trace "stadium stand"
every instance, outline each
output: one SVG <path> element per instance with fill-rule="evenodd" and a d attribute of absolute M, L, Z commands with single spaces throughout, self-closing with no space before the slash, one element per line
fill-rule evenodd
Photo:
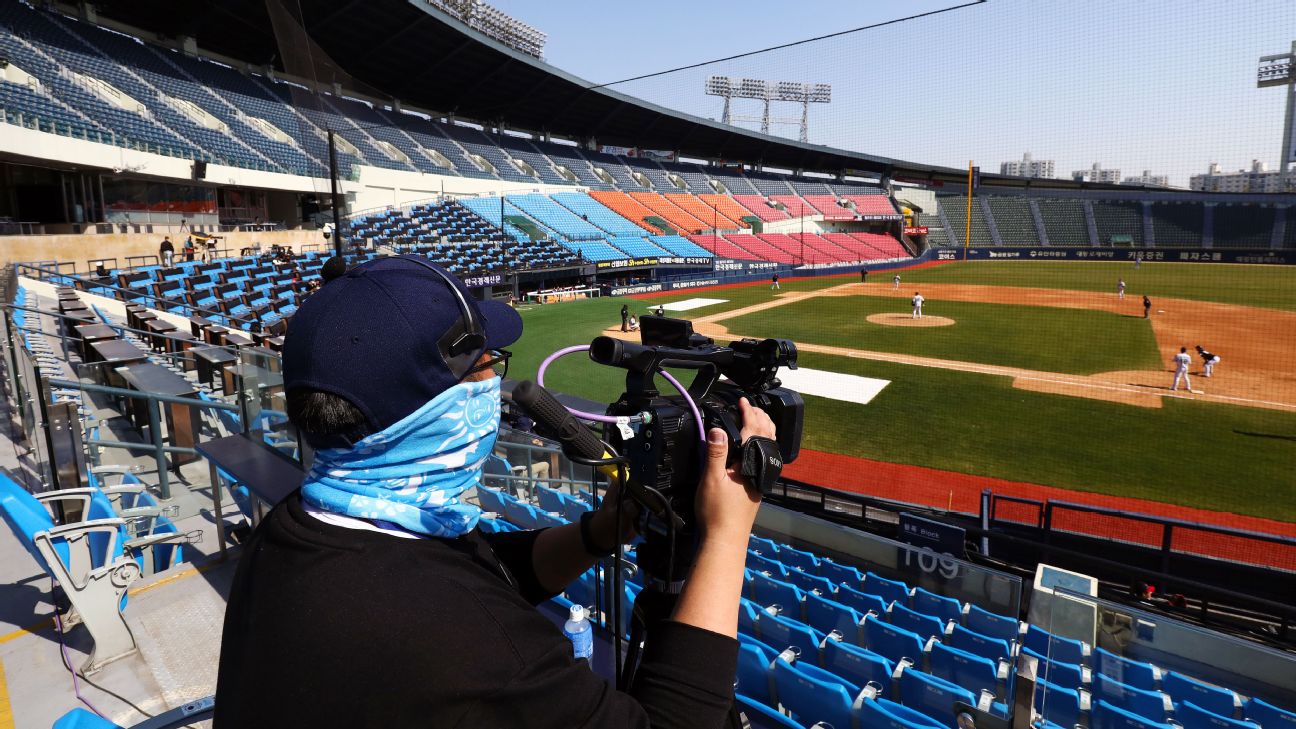
<path fill-rule="evenodd" d="M 857 195 L 859 194 L 845 196 L 844 199 L 850 201 L 853 205 L 856 213 L 860 215 L 896 215 L 897 212 L 889 197 L 878 190 L 878 194 Z"/>
<path fill-rule="evenodd" d="M 699 234 L 704 230 L 711 230 L 711 224 L 682 209 L 673 202 L 659 193 L 653 192 L 636 192 L 628 194 L 637 202 L 652 211 L 654 215 L 664 220 L 678 231 L 682 232 Z"/>
<path fill-rule="evenodd" d="M 1051 245 L 1087 246 L 1091 244 L 1086 217 L 1084 202 L 1080 200 L 1051 198 L 1039 198 L 1037 201 L 1046 234 Z"/>
<path fill-rule="evenodd" d="M 1273 207 L 1258 205 L 1217 205 L 1214 209 L 1214 245 L 1218 247 L 1253 248 L 1268 248 L 1271 243 L 1276 214 Z"/>
<path fill-rule="evenodd" d="M 1204 210 L 1202 205 L 1190 203 L 1160 203 L 1151 205 L 1150 210 L 1154 238 L 1158 247 L 1201 247 L 1203 238 L 1202 234 Z"/>
<path fill-rule="evenodd" d="M 1143 230 L 1143 205 L 1137 202 L 1093 201 L 1092 206 L 1094 219 L 1098 234 L 1099 245 L 1110 245 L 1114 236 L 1129 236 L 1137 248 L 1145 245 Z"/>
<path fill-rule="evenodd" d="M 666 220 L 627 193 L 618 191 L 593 191 L 589 194 L 593 199 L 604 205 L 616 214 L 620 215 L 653 234 L 673 233 L 674 231 Z"/>
<path fill-rule="evenodd" d="M 819 211 L 797 195 L 783 195 L 775 194 L 770 196 L 770 200 L 782 206 L 785 211 L 792 217 L 804 217 L 817 215 Z M 785 181 L 781 184 L 787 184 Z"/>
<path fill-rule="evenodd" d="M 772 206 L 763 195 L 755 194 L 756 195 L 743 194 L 734 196 L 735 201 L 744 207 L 761 220 L 767 222 L 786 220 L 791 217 L 785 210 Z"/>
<path fill-rule="evenodd" d="M 1038 245 L 1040 241 L 1028 202 L 1025 198 L 1000 196 L 985 196 L 985 199 L 997 225 L 1003 245 Z"/>
<path fill-rule="evenodd" d="M 695 195 L 679 193 L 666 193 L 666 200 L 705 224 L 711 229 L 739 229 L 751 226 L 742 223 L 720 211 L 718 204 L 711 203 Z"/>
<path fill-rule="evenodd" d="M 966 197 L 955 195 L 939 195 L 938 199 L 950 221 L 952 241 L 955 245 L 961 246 L 965 244 L 964 238 L 966 225 L 967 205 Z M 983 214 L 978 198 L 973 198 L 971 222 L 971 245 L 980 246 L 995 245 L 988 225 Z"/>

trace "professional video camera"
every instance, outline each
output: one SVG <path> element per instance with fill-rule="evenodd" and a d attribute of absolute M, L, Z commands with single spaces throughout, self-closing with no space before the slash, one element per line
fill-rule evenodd
<path fill-rule="evenodd" d="M 594 339 L 588 353 L 593 362 L 627 369 L 626 390 L 606 411 L 618 421 L 605 427 L 604 439 L 624 457 L 633 483 L 654 489 L 666 500 L 677 519 L 673 525 L 658 519 L 646 518 L 644 535 L 650 548 L 654 536 L 671 530 L 692 533 L 694 496 L 703 472 L 707 430 L 718 426 L 727 432 L 732 459 L 742 459 L 741 422 L 738 400 L 743 397 L 770 416 L 776 427 L 778 452 L 765 455 L 776 460 L 772 469 L 757 468 L 776 476 L 783 463 L 794 461 L 799 453 L 805 404 L 798 393 L 782 387 L 776 376 L 779 367 L 797 368 L 795 343 L 779 339 L 743 339 L 724 346 L 694 332 L 690 321 L 657 316 L 644 316 L 641 320 L 641 345 L 605 336 Z M 698 372 L 684 394 L 659 393 L 656 379 L 662 369 L 692 369 Z M 680 576 L 679 570 L 641 554 L 640 564 L 652 575 L 664 578 L 668 571 Z M 670 551 L 675 555 L 674 567 L 685 568 L 692 555 L 686 540 L 678 540 Z M 766 493 L 773 485 L 773 477 L 756 484 Z"/>

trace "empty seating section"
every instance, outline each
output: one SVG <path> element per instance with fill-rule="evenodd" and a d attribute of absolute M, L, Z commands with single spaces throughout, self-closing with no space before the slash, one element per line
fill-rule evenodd
<path fill-rule="evenodd" d="M 771 206 L 763 195 L 755 194 L 734 195 L 734 199 L 762 221 L 771 222 L 789 219 L 791 216 L 784 210 Z"/>
<path fill-rule="evenodd" d="M 726 236 L 731 242 L 757 255 L 760 259 L 786 263 L 799 263 L 800 259 L 793 251 L 796 247 L 789 236 L 782 234 L 763 234 L 759 236 L 744 234 Z M 772 236 L 783 245 L 772 244 L 769 240 Z"/>
<path fill-rule="evenodd" d="M 795 195 L 771 195 L 770 199 L 776 203 L 781 205 L 791 217 L 804 217 L 817 215 L 818 211 L 801 198 Z"/>
<path fill-rule="evenodd" d="M 952 235 L 956 245 L 964 245 L 964 240 L 966 229 L 967 201 L 966 197 L 955 195 L 941 195 L 938 199 L 950 221 Z M 971 245 L 986 246 L 994 244 L 990 229 L 982 210 L 978 198 L 973 198 L 972 203 L 971 230 Z"/>
<path fill-rule="evenodd" d="M 1134 202 L 1092 201 L 1092 208 L 1100 245 L 1111 244 L 1113 236 L 1129 236 L 1136 247 L 1145 245 L 1143 233 L 1143 207 L 1141 203 Z"/>
<path fill-rule="evenodd" d="M 746 226 L 721 212 L 718 207 L 694 195 L 677 193 L 667 193 L 665 196 L 667 200 L 704 223 L 712 230 L 727 229 L 738 229 Z"/>
<path fill-rule="evenodd" d="M 629 195 L 636 201 L 653 212 L 658 217 L 664 220 L 678 232 L 699 234 L 706 230 L 712 229 L 712 223 L 705 221 L 682 209 L 676 204 L 659 193 L 651 192 L 633 192 Z"/>
<path fill-rule="evenodd" d="M 1224 248 L 1270 248 L 1275 220 L 1275 211 L 1273 207 L 1254 205 L 1217 205 L 1214 209 L 1214 246 Z M 1293 218 L 1288 210 L 1287 231 L 1291 234 L 1293 227 Z M 1160 229 L 1157 233 L 1158 244 L 1161 244 Z"/>
<path fill-rule="evenodd" d="M 953 708 L 956 701 L 986 708 L 991 714 L 1006 717 L 1014 697 L 1018 652 L 1037 661 L 1032 704 L 1038 729 L 1069 729 L 1078 725 L 1099 729 L 1170 729 L 1174 722 L 1183 729 L 1294 729 L 1296 714 L 1256 698 L 1245 699 L 1232 691 L 1097 648 L 1046 631 L 977 605 L 828 559 L 813 552 L 754 535 L 749 538 L 744 593 L 740 606 L 738 690 L 740 704 L 761 706 L 768 726 L 778 710 L 804 728 L 807 721 L 849 721 L 845 726 L 905 729 L 957 729 Z"/>
<path fill-rule="evenodd" d="M 1074 246 L 1086 246 L 1091 244 L 1085 209 L 1084 201 L 1072 199 L 1040 198 L 1037 201 L 1045 231 L 1051 245 Z M 955 225 L 954 219 L 950 218 L 951 225 Z"/>
<path fill-rule="evenodd" d="M 672 232 L 653 222 L 649 222 L 650 217 L 667 225 L 665 220 L 660 218 L 656 213 L 625 192 L 615 191 L 593 191 L 589 194 L 593 199 L 604 205 L 611 210 L 643 228 L 653 234 L 664 234 Z"/>
<path fill-rule="evenodd" d="M 856 256 L 849 250 L 843 248 L 817 234 L 792 233 L 788 236 L 799 245 L 805 246 L 805 260 L 810 263 L 843 262 L 857 260 Z"/>
<path fill-rule="evenodd" d="M 584 193 L 556 193 L 552 195 L 553 200 L 607 234 L 614 236 L 642 236 L 645 232 L 645 228 L 615 212 L 607 206 Z"/>
<path fill-rule="evenodd" d="M 711 193 L 704 193 L 697 196 L 708 208 L 714 208 L 722 215 L 737 223 L 738 227 L 749 228 L 751 224 L 743 219 L 757 217 L 749 210 L 730 196 Z"/>
<path fill-rule="evenodd" d="M 1011 197 L 994 195 L 985 197 L 997 226 L 1003 245 L 1038 245 L 1040 242 L 1034 219 L 1027 198 Z"/>
<path fill-rule="evenodd" d="M 676 256 L 693 257 L 709 257 L 713 255 L 709 250 L 694 243 L 690 240 L 681 236 L 649 236 L 649 241 Z"/>
<path fill-rule="evenodd" d="M 844 198 L 854 204 L 855 213 L 862 215 L 897 215 L 898 213 L 888 196 L 883 194 L 875 195 L 853 195 L 847 196 Z"/>
<path fill-rule="evenodd" d="M 1160 203 L 1149 206 L 1155 242 L 1158 247 L 1200 247 L 1202 243 L 1202 235 L 1204 215 L 1204 205 L 1191 203 Z"/>
<path fill-rule="evenodd" d="M 853 219 L 855 215 L 852 211 L 838 203 L 838 199 L 832 195 L 805 195 L 804 200 L 816 211 L 828 219 Z"/>
<path fill-rule="evenodd" d="M 686 238 L 691 242 L 718 257 L 742 260 L 761 260 L 763 256 L 738 245 L 725 237 L 712 235 L 693 235 Z"/>
<path fill-rule="evenodd" d="M 605 237 L 604 231 L 582 218 L 545 195 L 538 194 L 506 195 L 506 201 L 511 205 L 556 233 L 559 238 L 569 241 L 582 240 L 596 240 Z"/>

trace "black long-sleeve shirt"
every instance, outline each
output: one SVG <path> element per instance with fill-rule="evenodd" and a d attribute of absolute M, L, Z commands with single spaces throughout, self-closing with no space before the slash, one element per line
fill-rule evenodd
<path fill-rule="evenodd" d="M 738 642 L 725 636 L 667 620 L 652 629 L 635 685 L 630 693 L 622 693 L 573 658 L 572 645 L 533 605 L 552 596 L 538 583 L 530 560 L 537 531 L 485 535 L 476 531 L 457 539 L 409 539 L 326 524 L 304 512 L 297 492 L 271 511 L 244 546 L 227 605 L 216 695 L 215 729 L 299 726 L 322 727 L 563 727 L 687 727 L 691 729 L 723 726 L 732 698 Z"/>

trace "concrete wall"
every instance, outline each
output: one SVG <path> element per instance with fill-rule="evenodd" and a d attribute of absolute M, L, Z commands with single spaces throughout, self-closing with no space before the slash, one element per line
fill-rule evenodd
<path fill-rule="evenodd" d="M 472 196 L 484 195 L 517 194 L 532 192 L 570 192 L 579 188 L 569 185 L 556 185 L 537 182 L 525 183 L 420 173 L 365 166 L 359 168 L 359 182 L 354 184 L 355 200 L 350 209 L 354 212 L 390 206 L 397 207 L 443 195 Z"/>
<path fill-rule="evenodd" d="M 126 256 L 156 255 L 164 234 L 101 234 L 87 233 L 79 235 L 0 236 L 0 265 L 9 263 L 52 260 L 77 263 L 77 270 L 84 271 L 94 269 L 87 262 L 105 258 L 116 258 L 124 266 Z M 294 247 L 300 253 L 303 244 L 326 244 L 319 231 L 271 231 L 267 232 L 238 232 L 223 234 L 224 238 L 219 248 L 234 250 L 260 242 L 265 249 L 275 244 Z M 171 235 L 179 256 L 184 236 Z"/>

